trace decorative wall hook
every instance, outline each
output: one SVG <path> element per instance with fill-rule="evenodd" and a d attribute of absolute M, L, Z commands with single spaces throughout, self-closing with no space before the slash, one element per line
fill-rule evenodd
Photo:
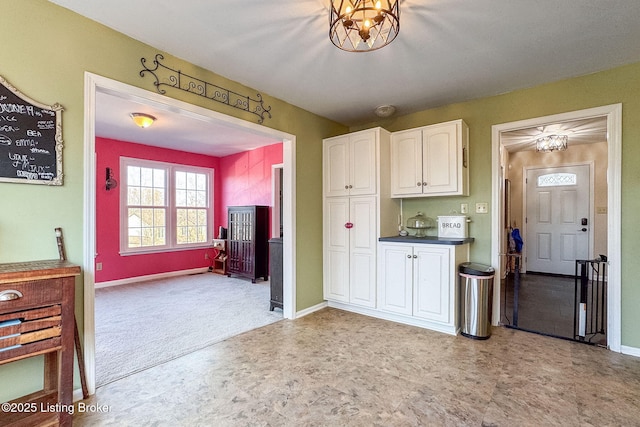
<path fill-rule="evenodd" d="M 263 123 L 265 117 L 271 118 L 271 106 L 265 107 L 261 96 L 258 92 L 255 99 L 238 93 L 222 87 L 183 73 L 179 70 L 173 69 L 161 63 L 164 58 L 162 54 L 156 54 L 152 67 L 146 66 L 146 58 L 141 58 L 141 62 L 144 68 L 139 74 L 142 78 L 146 73 L 150 73 L 155 79 L 154 85 L 159 93 L 166 94 L 166 91 L 160 86 L 165 86 L 174 88 L 200 96 L 239 109 L 240 109 L 259 116 L 258 123 Z"/>
<path fill-rule="evenodd" d="M 108 191 L 116 188 L 118 184 L 116 180 L 112 177 L 112 169 L 107 167 L 106 170 L 106 190 Z"/>

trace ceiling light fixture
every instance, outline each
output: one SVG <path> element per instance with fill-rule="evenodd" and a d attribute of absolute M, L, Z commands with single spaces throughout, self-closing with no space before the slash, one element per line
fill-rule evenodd
<path fill-rule="evenodd" d="M 567 149 L 568 135 L 551 135 L 549 136 L 542 137 L 536 140 L 536 152 L 542 152 L 563 151 Z"/>
<path fill-rule="evenodd" d="M 378 117 L 383 118 L 387 118 L 393 115 L 396 111 L 396 107 L 392 105 L 382 105 L 375 108 L 374 112 Z"/>
<path fill-rule="evenodd" d="M 392 42 L 398 34 L 400 29 L 399 18 L 399 0 L 332 0 L 330 11 L 330 38 L 333 44 L 343 50 L 351 52 L 363 52 L 377 50 Z"/>
<path fill-rule="evenodd" d="M 146 128 L 150 126 L 154 123 L 156 119 L 155 117 L 148 114 L 142 113 L 131 113 L 130 116 L 136 125 L 140 127 L 141 128 Z"/>

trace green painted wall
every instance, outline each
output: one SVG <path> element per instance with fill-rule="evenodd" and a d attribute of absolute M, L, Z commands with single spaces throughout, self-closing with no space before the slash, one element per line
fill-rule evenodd
<path fill-rule="evenodd" d="M 461 118 L 470 126 L 470 197 L 446 197 L 424 200 L 404 200 L 405 215 L 420 209 L 430 216 L 444 215 L 451 210 L 458 210 L 462 202 L 469 203 L 470 209 L 477 202 L 488 202 L 491 207 L 491 126 L 498 124 L 613 104 L 622 103 L 623 108 L 622 177 L 622 314 L 621 342 L 623 346 L 640 348 L 640 313 L 637 308 L 640 304 L 639 265 L 636 259 L 640 249 L 640 226 L 635 216 L 640 208 L 640 169 L 636 164 L 640 158 L 640 62 L 577 78 L 570 79 L 496 96 L 446 106 L 386 120 L 351 129 L 353 131 L 374 126 L 381 126 L 392 132 Z M 472 246 L 471 258 L 475 261 L 490 264 L 491 226 L 489 215 L 471 214 L 470 234 L 477 239 Z"/>
<path fill-rule="evenodd" d="M 54 227 L 63 227 L 68 258 L 79 265 L 83 260 L 83 189 L 84 75 L 86 71 L 155 92 L 151 77 L 140 77 L 141 57 L 151 62 L 158 50 L 134 40 L 45 0 L 0 0 L 0 21 L 5 35 L 0 54 L 0 75 L 27 95 L 45 104 L 60 103 L 65 109 L 63 113 L 64 163 L 64 185 L 60 187 L 6 183 L 0 183 L 0 263 L 58 258 Z M 266 105 L 272 107 L 272 119 L 265 119 L 264 125 L 296 136 L 297 198 L 297 310 L 312 306 L 322 301 L 322 232 L 318 224 L 322 224 L 321 177 L 322 138 L 348 132 L 346 127 L 286 103 L 262 92 Z M 41 360 L 36 358 L 0 367 L 0 401 L 4 401 L 41 388 Z M 243 86 L 164 53 L 165 62 L 184 72 L 238 92 L 252 95 L 261 90 Z M 256 116 L 197 96 L 177 91 L 167 96 L 256 123 Z M 80 278 L 76 284 L 77 319 L 82 323 L 82 282 Z"/>
<path fill-rule="evenodd" d="M 48 104 L 58 102 L 66 108 L 63 114 L 65 185 L 61 187 L 0 183 L 0 262 L 7 262 L 56 258 L 57 252 L 53 229 L 61 226 L 64 230 L 68 256 L 72 262 L 82 263 L 84 71 L 90 72 L 153 91 L 151 79 L 139 77 L 141 57 L 150 60 L 159 51 L 43 0 L 0 0 L 0 19 L 6 39 L 0 52 L 0 74 L 19 89 L 38 101 Z M 640 248 L 635 213 L 640 207 L 640 170 L 634 163 L 640 159 L 640 63 L 599 73 L 497 96 L 424 111 L 371 124 L 394 131 L 461 118 L 470 126 L 471 189 L 469 197 L 406 202 L 405 209 L 413 209 L 424 205 L 429 210 L 440 214 L 458 208 L 462 199 L 471 205 L 480 201 L 491 202 L 491 125 L 615 103 L 623 103 L 623 183 L 622 290 L 622 345 L 640 348 L 640 331 L 634 326 L 640 323 L 640 291 L 636 278 L 640 273 L 635 257 Z M 348 132 L 345 127 L 307 112 L 263 93 L 265 104 L 272 106 L 273 118 L 265 120 L 265 125 L 297 136 L 296 162 L 297 196 L 297 309 L 304 309 L 322 301 L 322 259 L 321 140 L 326 137 Z M 41 384 L 40 361 L 36 359 L 0 367 L 0 402 L 37 389 Z M 490 219 L 475 216 L 471 231 L 476 239 L 471 257 L 479 262 L 489 262 L 490 238 Z M 166 61 L 183 71 L 240 92 L 255 93 L 261 88 L 248 88 L 165 54 Z M 253 115 L 185 93 L 170 93 L 169 96 L 226 114 L 255 122 Z M 82 320 L 82 284 L 77 280 L 77 316 Z"/>

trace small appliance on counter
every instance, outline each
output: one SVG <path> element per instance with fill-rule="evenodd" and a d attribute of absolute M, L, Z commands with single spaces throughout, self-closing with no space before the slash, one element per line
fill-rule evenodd
<path fill-rule="evenodd" d="M 464 239 L 468 237 L 468 225 L 469 219 L 464 215 L 451 215 L 447 216 L 438 216 L 438 238 L 459 238 Z"/>
<path fill-rule="evenodd" d="M 415 237 L 427 237 L 426 231 L 430 229 L 435 227 L 435 222 L 432 218 L 424 216 L 422 212 L 418 212 L 417 215 L 408 219 L 406 228 L 416 231 Z"/>

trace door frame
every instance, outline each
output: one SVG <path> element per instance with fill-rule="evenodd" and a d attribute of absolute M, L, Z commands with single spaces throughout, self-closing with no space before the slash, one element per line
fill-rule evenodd
<path fill-rule="evenodd" d="M 604 106 L 541 117 L 494 125 L 492 127 L 492 203 L 491 262 L 496 271 L 496 277 L 501 278 L 503 273 L 502 259 L 504 255 L 501 244 L 504 229 L 503 200 L 504 190 L 503 155 L 505 148 L 501 140 L 501 133 L 558 122 L 597 117 L 607 117 L 608 151 L 608 198 L 607 207 L 609 219 L 608 224 L 607 250 L 609 258 L 607 296 L 607 343 L 609 350 L 621 352 L 621 184 L 622 120 L 622 103 Z M 500 297 L 501 285 L 499 279 L 494 284 L 493 307 L 499 307 L 493 310 L 492 323 L 497 326 L 501 315 Z"/>
<path fill-rule="evenodd" d="M 152 104 L 156 107 L 173 111 L 191 117 L 195 116 L 205 121 L 221 123 L 238 128 L 242 128 L 283 141 L 283 186 L 284 190 L 283 211 L 284 232 L 283 243 L 283 317 L 289 319 L 296 318 L 296 214 L 296 165 L 295 161 L 296 143 L 296 136 L 261 125 L 250 122 L 156 93 L 85 71 L 84 104 L 84 153 L 83 224 L 84 326 L 83 342 L 87 387 L 90 395 L 94 394 L 96 386 L 95 369 L 95 272 L 96 240 L 96 163 L 95 142 L 96 94 L 100 92 L 135 100 L 139 102 Z"/>
<path fill-rule="evenodd" d="M 272 200 L 272 210 L 271 215 L 272 215 L 270 227 L 271 227 L 271 238 L 276 238 L 280 237 L 280 201 L 285 198 L 280 193 L 281 180 L 279 171 L 284 169 L 284 163 L 274 164 L 271 167 Z M 283 192 L 284 194 L 284 187 Z"/>
<path fill-rule="evenodd" d="M 589 240 L 588 259 L 594 258 L 594 229 L 593 225 L 595 214 L 595 165 L 593 161 L 586 161 L 573 163 L 572 162 L 551 166 L 523 166 L 523 179 L 522 200 L 523 204 L 522 209 L 523 214 L 527 219 L 527 185 L 526 178 L 529 171 L 539 169 L 551 169 L 576 166 L 589 166 L 589 205 L 588 209 L 589 215 L 589 227 L 588 236 Z M 523 247 L 523 257 L 521 264 L 523 271 L 527 272 L 527 247 L 526 243 Z M 522 235 L 525 242 L 527 241 L 528 221 L 522 221 L 522 225 L 523 231 Z"/>

